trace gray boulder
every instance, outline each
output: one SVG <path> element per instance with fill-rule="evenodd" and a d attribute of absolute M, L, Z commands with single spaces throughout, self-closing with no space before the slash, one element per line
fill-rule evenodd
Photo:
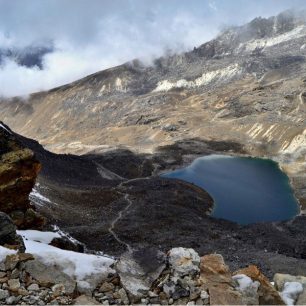
<path fill-rule="evenodd" d="M 299 305 L 306 305 L 306 277 L 304 276 L 296 276 L 288 274 L 275 273 L 273 280 L 275 284 L 276 289 L 279 291 L 284 291 L 286 282 L 288 284 L 296 282 L 296 283 L 300 283 L 303 287 L 303 291 L 301 292 L 297 298 L 296 304 Z"/>
<path fill-rule="evenodd" d="M 11 245 L 17 245 L 20 251 L 24 252 L 25 248 L 22 237 L 16 234 L 16 227 L 9 216 L 3 212 L 0 212 L 0 245 L 6 245 L 4 244 Z"/>
<path fill-rule="evenodd" d="M 250 305 L 258 305 L 259 303 L 259 296 L 258 291 L 260 284 L 258 281 L 254 281 L 249 277 L 245 275 L 241 274 L 238 274 L 233 276 L 233 280 L 235 281 L 235 289 L 240 292 L 242 296 L 242 300 L 243 304 Z"/>
<path fill-rule="evenodd" d="M 10 295 L 8 290 L 6 290 L 0 289 L 0 301 L 2 301 L 9 297 L 9 295 Z"/>
<path fill-rule="evenodd" d="M 177 247 L 170 250 L 169 255 L 169 263 L 172 269 L 173 269 L 174 275 L 183 276 L 188 275 L 192 275 L 198 273 L 200 270 L 199 265 L 200 267 L 200 257 L 196 251 L 192 249 L 188 248 Z"/>
<path fill-rule="evenodd" d="M 306 287 L 306 277 L 304 276 L 296 276 L 288 274 L 275 273 L 273 280 L 275 284 L 275 286 L 278 291 L 282 291 L 286 282 L 298 282 L 302 284 L 305 289 Z"/>
<path fill-rule="evenodd" d="M 75 290 L 76 286 L 76 283 L 71 277 L 64 273 L 62 271 L 59 267 L 53 266 L 47 266 L 38 259 L 37 258 L 34 260 L 26 262 L 25 266 L 25 270 L 42 286 L 46 287 L 50 287 L 56 284 L 63 284 L 65 288 L 65 292 L 68 294 L 72 294 Z"/>
<path fill-rule="evenodd" d="M 126 291 L 132 296 L 135 302 L 141 299 L 144 295 L 148 293 L 154 281 L 159 277 L 161 273 L 166 267 L 165 262 L 166 255 L 154 249 L 142 249 L 133 252 L 133 253 L 128 252 L 122 255 L 120 259 L 116 265 L 116 269 L 120 277 L 121 282 Z"/>

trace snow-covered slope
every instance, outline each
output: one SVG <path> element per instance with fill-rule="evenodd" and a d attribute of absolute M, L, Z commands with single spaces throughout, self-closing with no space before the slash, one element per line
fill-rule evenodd
<path fill-rule="evenodd" d="M 103 279 L 110 273 L 114 272 L 111 266 L 115 260 L 110 257 L 87 254 L 64 250 L 49 245 L 53 238 L 61 237 L 57 232 L 42 232 L 34 230 L 27 230 L 23 231 L 16 231 L 23 237 L 26 248 L 26 252 L 30 253 L 47 265 L 55 265 L 59 267 L 68 275 L 77 281 L 80 287 L 85 288 L 90 286 L 90 282 L 94 279 Z M 8 255 L 13 252 L 7 251 Z M 0 247 L 0 251 L 5 248 Z"/>

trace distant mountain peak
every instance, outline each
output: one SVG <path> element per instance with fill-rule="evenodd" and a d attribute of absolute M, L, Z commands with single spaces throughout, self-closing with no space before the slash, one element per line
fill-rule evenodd
<path fill-rule="evenodd" d="M 43 69 L 43 57 L 47 54 L 53 52 L 54 48 L 51 44 L 42 45 L 31 45 L 22 48 L 20 47 L 4 48 L 0 48 L 0 66 L 6 59 L 11 60 L 17 63 L 18 65 L 23 66 L 30 68 L 35 66 L 39 68 L 39 69 Z"/>

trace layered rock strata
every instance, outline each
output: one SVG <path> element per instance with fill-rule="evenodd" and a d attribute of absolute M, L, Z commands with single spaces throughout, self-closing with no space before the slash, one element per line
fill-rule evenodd
<path fill-rule="evenodd" d="M 44 223 L 44 218 L 43 218 L 35 212 L 35 207 L 30 203 L 29 196 L 35 183 L 38 174 L 41 168 L 41 164 L 35 157 L 34 152 L 20 144 L 9 129 L 1 123 L 2 128 L 0 128 L 0 210 L 10 216 L 16 226 L 21 229 L 41 227 Z"/>

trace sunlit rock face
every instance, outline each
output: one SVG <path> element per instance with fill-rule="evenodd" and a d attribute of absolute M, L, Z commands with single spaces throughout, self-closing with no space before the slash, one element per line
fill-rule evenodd
<path fill-rule="evenodd" d="M 22 146 L 16 139 L 8 128 L 1 124 L 0 129 L 0 211 L 7 213 L 13 220 L 16 225 L 21 228 L 35 227 L 39 227 L 43 225 L 44 219 L 38 215 L 33 209 L 34 207 L 30 204 L 29 195 L 35 183 L 41 165 L 35 157 L 33 151 Z"/>

